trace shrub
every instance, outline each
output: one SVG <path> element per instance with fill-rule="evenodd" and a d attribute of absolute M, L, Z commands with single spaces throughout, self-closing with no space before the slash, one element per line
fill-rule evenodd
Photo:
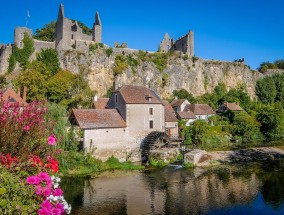
<path fill-rule="evenodd" d="M 128 67 L 127 61 L 123 55 L 122 54 L 118 54 L 115 58 L 115 63 L 113 68 L 113 72 L 114 76 L 116 76 L 123 73 L 123 71 L 127 69 Z"/>
<path fill-rule="evenodd" d="M 164 53 L 153 53 L 155 54 L 151 54 L 150 57 L 150 61 L 152 61 L 156 66 L 158 70 L 162 72 L 166 67 L 167 63 L 168 55 Z"/>
<path fill-rule="evenodd" d="M 184 162 L 183 165 L 184 168 L 195 168 L 195 165 L 191 162 Z"/>
<path fill-rule="evenodd" d="M 109 48 L 105 50 L 105 52 L 108 58 L 109 57 L 110 57 L 113 52 L 113 49 L 111 48 Z"/>

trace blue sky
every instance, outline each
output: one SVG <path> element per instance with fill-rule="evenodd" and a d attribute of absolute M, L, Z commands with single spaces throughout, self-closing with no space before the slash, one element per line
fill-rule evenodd
<path fill-rule="evenodd" d="M 56 20 L 60 2 L 64 4 L 66 17 L 78 20 L 84 22 L 87 26 L 92 27 L 94 20 L 95 12 L 99 11 L 103 27 L 103 43 L 113 46 L 114 42 L 127 42 L 129 47 L 132 48 L 152 51 L 156 51 L 161 40 L 165 32 L 175 39 L 193 29 L 195 36 L 195 55 L 202 58 L 231 61 L 241 58 L 245 58 L 247 64 L 256 69 L 262 61 L 271 61 L 284 58 L 284 0 L 272 0 L 268 1 L 260 0 L 178 0 L 174 1 L 164 0 L 86 0 L 77 1 L 73 0 L 12 0 L 1 0 L 0 27 L 0 43 L 9 43 L 13 42 L 13 31 L 16 26 L 26 26 L 27 11 L 29 11 L 30 16 L 27 27 L 32 28 L 34 31 L 53 20 Z"/>

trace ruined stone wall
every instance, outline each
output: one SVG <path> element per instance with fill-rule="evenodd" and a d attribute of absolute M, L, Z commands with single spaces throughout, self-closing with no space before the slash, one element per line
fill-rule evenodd
<path fill-rule="evenodd" d="M 33 39 L 34 45 L 34 49 L 35 49 L 33 53 L 30 58 L 30 60 L 32 60 L 36 59 L 36 54 L 40 52 L 45 49 L 49 49 L 50 48 L 55 49 L 55 42 L 42 41 L 35 39 Z"/>
<path fill-rule="evenodd" d="M 173 44 L 173 39 L 166 33 L 162 41 L 162 43 L 161 41 L 159 48 L 160 46 L 160 51 L 163 52 L 167 52 L 172 48 Z"/>
<path fill-rule="evenodd" d="M 194 56 L 194 42 L 193 33 L 191 30 L 189 33 L 177 39 L 174 44 L 172 48 L 172 50 L 177 51 L 179 51 L 185 54 L 187 54 L 191 56 Z"/>
<path fill-rule="evenodd" d="M 5 74 L 8 70 L 9 64 L 9 58 L 12 53 L 12 46 L 11 44 L 5 45 L 1 44 L 3 45 L 0 45 L 0 75 L 1 75 Z"/>

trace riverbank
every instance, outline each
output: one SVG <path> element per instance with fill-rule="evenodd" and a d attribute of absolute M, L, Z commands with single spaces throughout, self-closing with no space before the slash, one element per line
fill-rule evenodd
<path fill-rule="evenodd" d="M 205 167 L 221 164 L 236 163 L 248 162 L 259 161 L 271 161 L 284 158 L 284 150 L 280 147 L 258 147 L 260 148 L 255 148 L 243 149 L 231 151 L 216 151 L 208 152 L 199 160 L 201 161 L 196 164 L 196 166 Z"/>

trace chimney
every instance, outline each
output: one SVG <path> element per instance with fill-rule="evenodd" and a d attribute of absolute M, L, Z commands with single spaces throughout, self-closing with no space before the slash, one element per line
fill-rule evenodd
<path fill-rule="evenodd" d="M 26 100 L 27 88 L 28 87 L 24 86 L 23 97 L 22 99 L 23 103 L 26 103 Z"/>
<path fill-rule="evenodd" d="M 18 86 L 17 91 L 18 95 L 21 96 L 20 93 L 21 95 L 20 89 Z"/>
<path fill-rule="evenodd" d="M 175 96 L 174 100 L 177 100 L 178 98 L 179 97 Z"/>

